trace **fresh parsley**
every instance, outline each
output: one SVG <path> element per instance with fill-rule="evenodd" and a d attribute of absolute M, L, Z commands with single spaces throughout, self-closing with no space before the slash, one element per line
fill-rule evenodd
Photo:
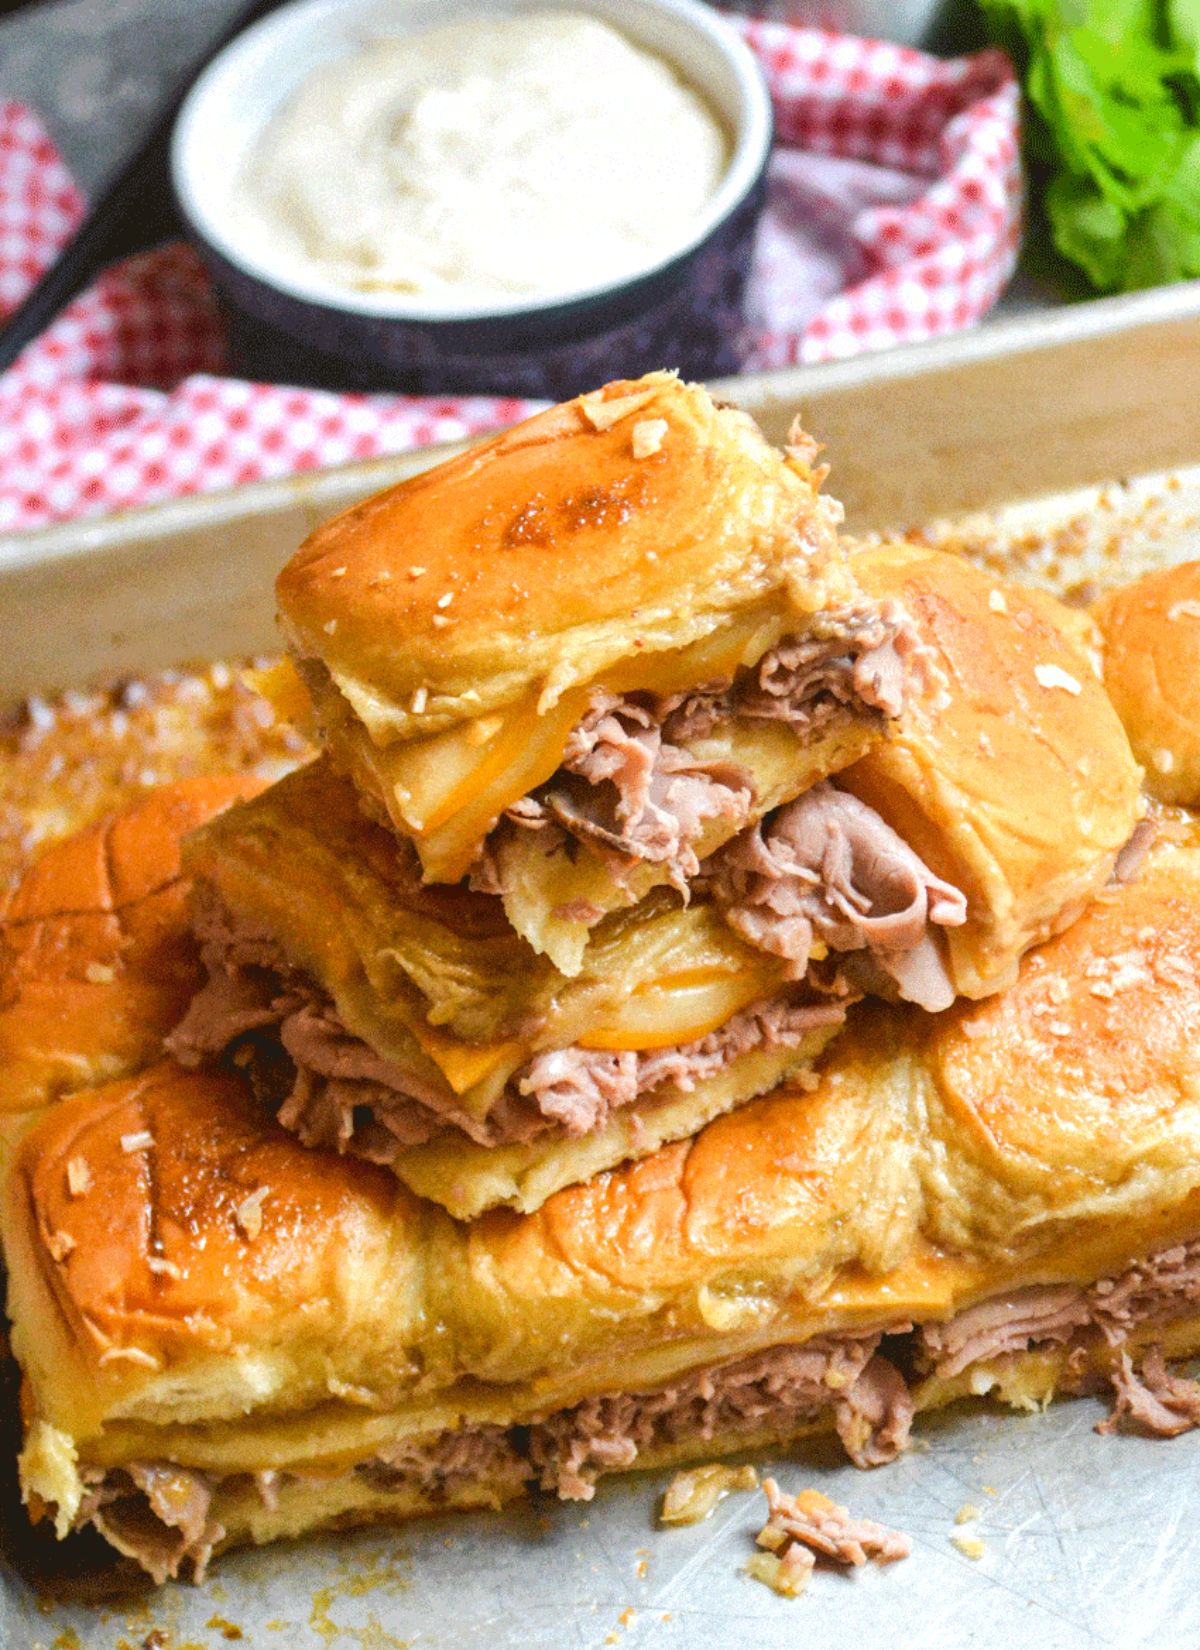
<path fill-rule="evenodd" d="M 1102 291 L 1119 291 L 1200 276 L 1200 0 L 979 0 L 993 37 L 1006 47 L 1022 70 L 1027 100 L 1026 153 L 1055 246 Z"/>

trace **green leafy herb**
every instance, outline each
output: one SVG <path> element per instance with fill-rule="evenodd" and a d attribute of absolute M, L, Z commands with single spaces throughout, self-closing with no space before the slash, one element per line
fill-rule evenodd
<path fill-rule="evenodd" d="M 1200 275 L 1200 0 L 979 0 L 994 37 L 1008 48 L 1022 69 L 1029 108 L 1025 149 L 1036 177 L 1045 183 L 1043 203 L 1055 245 L 1102 291 L 1126 290 Z"/>

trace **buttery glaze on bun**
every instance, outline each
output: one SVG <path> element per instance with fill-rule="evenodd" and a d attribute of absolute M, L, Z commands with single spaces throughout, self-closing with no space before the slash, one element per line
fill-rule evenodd
<path fill-rule="evenodd" d="M 1104 681 L 1107 691 L 1123 722 L 1138 760 L 1144 765 L 1146 788 L 1162 802 L 1200 806 L 1200 561 L 1193 561 L 1149 574 L 1102 597 L 1094 613 L 1103 634 Z"/>
<path fill-rule="evenodd" d="M 1200 835 L 1193 825 L 1186 834 L 1189 846 L 1158 845 L 1132 883 L 1105 890 L 1080 921 L 1026 958 L 1016 984 L 983 1003 L 963 1004 L 932 1022 L 924 1058 L 944 1119 L 944 1137 L 956 1162 L 955 1183 L 939 1201 L 932 1236 L 953 1248 L 991 1254 L 1041 1245 L 1060 1246 L 1063 1265 L 1079 1256 L 1079 1276 L 1088 1268 L 1089 1242 L 1106 1243 L 1103 1213 L 1129 1225 L 1114 1241 L 1137 1244 L 1137 1224 L 1144 1223 L 1146 1249 L 1156 1240 L 1160 1221 L 1169 1226 L 1200 1183 L 1192 1168 L 1200 1161 Z"/>
<path fill-rule="evenodd" d="M 837 507 L 818 496 L 806 457 L 784 458 L 766 443 L 747 414 L 715 404 L 704 390 L 662 372 L 634 381 L 618 381 L 547 411 L 355 507 L 315 531 L 279 576 L 277 591 L 283 633 L 299 662 L 317 661 L 376 743 L 418 738 L 509 705 L 532 692 L 548 710 L 563 693 L 633 655 L 649 656 L 700 641 L 749 608 L 810 613 L 847 591 L 835 534 Z"/>
<path fill-rule="evenodd" d="M 897 595 L 937 658 L 946 684 L 941 700 L 919 697 L 909 704 L 882 741 L 836 781 L 878 811 L 936 874 L 967 895 L 968 921 L 942 930 L 954 992 L 978 998 L 1013 980 L 1019 955 L 1072 920 L 1107 881 L 1140 816 L 1139 771 L 1124 730 L 1078 639 L 1073 616 L 1048 594 L 1002 583 L 954 555 L 895 544 L 855 556 L 854 574 L 868 593 Z"/>
<path fill-rule="evenodd" d="M 640 1162 L 559 1193 L 528 1217 L 498 1211 L 464 1227 L 371 1167 L 300 1147 L 254 1105 L 236 1075 L 181 1073 L 169 1064 L 54 1107 L 23 1140 L 3 1208 L 15 1347 L 27 1387 L 22 1479 L 33 1513 L 54 1515 L 60 1533 L 89 1520 L 161 1578 L 233 1542 L 511 1497 L 529 1480 L 584 1497 L 598 1473 L 769 1444 L 832 1426 L 860 1465 L 884 1462 L 904 1447 L 914 1411 L 990 1390 L 1020 1406 L 1111 1381 L 1122 1412 L 1169 1432 L 1183 1413 L 1133 1404 L 1153 1386 L 1164 1403 L 1183 1403 L 1157 1359 L 1200 1347 L 1200 847 L 1159 845 L 1136 882 L 1109 889 L 1072 929 L 1029 956 L 1009 993 L 935 1017 L 864 1003 L 812 1089 L 782 1088 Z"/>
<path fill-rule="evenodd" d="M 67 1092 L 130 1074 L 160 1055 L 163 1037 L 179 1019 L 204 976 L 187 924 L 186 889 L 180 866 L 180 840 L 229 805 L 262 789 L 260 780 L 230 775 L 183 780 L 148 793 L 144 799 L 51 847 L 28 871 L 9 897 L 0 934 L 0 1115 L 33 1111 Z"/>

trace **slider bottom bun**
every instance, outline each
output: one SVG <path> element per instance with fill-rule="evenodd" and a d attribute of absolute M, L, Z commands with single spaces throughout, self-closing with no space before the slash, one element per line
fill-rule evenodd
<path fill-rule="evenodd" d="M 613 1473 L 658 1470 L 750 1451 L 771 1452 L 834 1433 L 857 1466 L 883 1466 L 906 1449 L 917 1417 L 966 1400 L 989 1398 L 1019 1411 L 1043 1409 L 1055 1396 L 1112 1393 L 1116 1403 L 1097 1431 L 1113 1431 L 1125 1416 L 1142 1432 L 1166 1438 L 1200 1423 L 1200 1384 L 1169 1371 L 1165 1364 L 1200 1352 L 1200 1314 L 1192 1313 L 1137 1326 L 1116 1344 L 1090 1324 L 1066 1336 L 1062 1344 L 1035 1344 L 970 1360 L 952 1376 L 925 1374 L 931 1353 L 921 1328 L 882 1338 L 883 1353 L 871 1352 L 881 1336 L 826 1337 L 715 1366 L 680 1383 L 685 1397 L 672 1405 L 672 1389 L 600 1398 L 522 1426 L 475 1425 L 434 1434 L 401 1434 L 370 1457 L 341 1467 L 297 1461 L 288 1468 L 221 1473 L 152 1460 L 78 1470 L 62 1435 L 35 1425 L 22 1458 L 23 1483 L 35 1513 L 75 1506 L 69 1530 L 92 1526 L 120 1553 L 137 1561 L 157 1583 L 182 1575 L 201 1580 L 211 1556 L 231 1548 L 316 1532 L 467 1510 L 492 1509 L 543 1490 L 566 1500 L 591 1499 L 596 1481 Z M 995 1307 L 997 1344 L 1005 1343 L 1023 1292 L 1018 1289 L 978 1304 L 967 1316 Z M 746 1370 L 766 1372 L 745 1388 L 745 1408 L 705 1400 L 710 1389 Z M 788 1384 L 788 1366 L 793 1362 L 813 1368 Z M 1200 1274 L 1200 1242 L 1191 1243 L 1188 1262 Z M 953 1333 L 956 1319 L 935 1328 Z M 588 1428 L 598 1440 L 588 1454 Z M 1120 1292 L 1125 1279 L 1105 1281 Z"/>
<path fill-rule="evenodd" d="M 220 1546 L 318 1527 L 504 1500 L 527 1487 L 584 1499 L 602 1474 L 766 1447 L 832 1427 L 854 1462 L 881 1465 L 903 1449 L 919 1412 L 982 1394 L 1027 1408 L 1060 1391 L 1113 1390 L 1114 1421 L 1164 1436 L 1200 1423 L 1200 1388 L 1166 1366 L 1200 1347 L 1200 848 L 1191 825 L 1164 826 L 1136 881 L 1109 889 L 1073 927 L 1027 956 L 1011 989 L 936 1017 L 864 1001 L 826 1054 L 814 1086 L 784 1085 L 645 1158 L 553 1195 L 531 1216 L 498 1209 L 464 1226 L 372 1164 L 305 1148 L 272 1121 L 234 1073 L 188 1073 L 170 1063 L 50 1107 L 20 1142 L 2 1205 L 13 1348 L 23 1374 L 22 1484 L 33 1516 L 52 1516 L 59 1532 L 106 1522 L 153 1574 L 187 1573 Z"/>

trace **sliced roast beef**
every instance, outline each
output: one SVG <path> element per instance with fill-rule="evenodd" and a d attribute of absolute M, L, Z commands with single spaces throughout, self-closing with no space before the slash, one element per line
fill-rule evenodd
<path fill-rule="evenodd" d="M 846 1010 L 842 1002 L 799 1004 L 777 997 L 740 1013 L 717 1030 L 694 1042 L 646 1051 L 589 1051 L 576 1045 L 536 1055 L 517 1082 L 521 1092 L 535 1098 L 540 1113 L 559 1122 L 567 1133 L 578 1136 L 596 1131 L 614 1111 L 668 1084 L 685 1093 L 757 1048 L 795 1047 L 817 1027 L 840 1024 Z"/>
<path fill-rule="evenodd" d="M 577 1045 L 536 1054 L 512 1076 L 485 1118 L 466 1110 L 449 1089 L 410 1067 L 379 1055 L 344 1026 L 332 1002 L 275 949 L 272 967 L 263 963 L 267 942 L 256 936 L 252 966 L 237 964 L 244 950 L 236 918 L 201 897 L 195 915 L 209 977 L 166 1045 L 182 1065 L 193 1067 L 229 1054 L 247 1066 L 261 1094 L 278 1107 L 281 1122 L 309 1145 L 345 1151 L 393 1166 L 405 1150 L 453 1129 L 488 1147 L 523 1142 L 548 1133 L 577 1138 L 602 1128 L 613 1112 L 669 1086 L 685 1094 L 755 1049 L 796 1048 L 818 1027 L 839 1025 L 847 1011 L 845 999 L 798 1003 L 785 993 L 742 1010 L 717 1030 L 688 1043 L 642 1051 L 589 1050 Z"/>
<path fill-rule="evenodd" d="M 951 1378 L 974 1364 L 983 1363 L 1037 1346 L 1075 1346 L 1099 1336 L 1110 1348 L 1121 1348 L 1134 1328 L 1179 1316 L 1200 1303 L 1200 1240 L 1169 1247 L 1135 1263 L 1119 1276 L 1102 1278 L 1087 1289 L 1068 1284 L 1027 1287 L 987 1299 L 962 1311 L 944 1324 L 928 1323 L 918 1331 L 923 1360 L 940 1377 Z"/>
<path fill-rule="evenodd" d="M 186 1565 L 197 1582 L 201 1581 L 214 1548 L 225 1537 L 224 1527 L 210 1516 L 214 1481 L 206 1474 L 165 1463 L 135 1463 L 100 1474 L 86 1492 L 76 1516 L 76 1527 L 91 1524 L 121 1553 L 136 1560 L 158 1585 L 179 1575 Z"/>
<path fill-rule="evenodd" d="M 1134 1264 L 1118 1277 L 1099 1280 L 1087 1293 L 1091 1316 L 1111 1346 L 1120 1346 L 1132 1328 L 1148 1321 L 1159 1321 L 1178 1313 L 1186 1305 L 1200 1303 L 1200 1241 L 1174 1245 Z"/>
<path fill-rule="evenodd" d="M 927 687 L 936 671 L 932 655 L 899 605 L 893 602 L 827 615 L 808 636 L 783 639 L 756 664 L 736 676 L 675 695 L 598 693 L 568 740 L 560 769 L 542 790 L 513 804 L 506 816 L 514 825 L 542 832 L 546 849 L 565 848 L 570 837 L 582 839 L 606 858 L 618 882 L 632 864 L 646 862 L 663 866 L 671 883 L 684 893 L 700 866 L 694 847 L 710 819 L 727 819 L 739 828 L 749 817 L 755 798 L 751 776 L 733 764 L 708 761 L 687 748 L 730 719 L 784 721 L 809 741 L 848 716 L 898 717 L 912 686 Z M 472 871 L 472 886 L 491 893 L 502 892 L 502 881 L 490 840 Z"/>
<path fill-rule="evenodd" d="M 597 1477 L 607 1470 L 628 1467 L 649 1450 L 679 1443 L 699 1444 L 762 1431 L 780 1430 L 831 1413 L 844 1443 L 849 1435 L 865 1461 L 868 1452 L 880 1460 L 891 1459 L 907 1442 L 907 1423 L 892 1422 L 890 1443 L 859 1438 L 851 1422 L 871 1408 L 872 1399 L 861 1400 L 857 1390 L 865 1375 L 871 1386 L 881 1380 L 877 1367 L 886 1361 L 875 1352 L 882 1335 L 873 1333 L 857 1337 L 820 1337 L 798 1346 L 776 1347 L 733 1362 L 690 1373 L 652 1392 L 602 1394 L 545 1418 L 530 1430 L 529 1459 L 543 1488 L 552 1489 L 563 1499 L 590 1500 Z M 911 1400 L 904 1389 L 908 1421 L 912 1414 Z M 898 1388 L 905 1388 L 900 1374 L 894 1371 Z"/>
<path fill-rule="evenodd" d="M 723 910 L 726 920 L 749 944 L 788 960 L 794 978 L 805 975 L 815 939 L 839 953 L 865 952 L 905 998 L 933 1012 L 948 1007 L 956 995 L 934 930 L 966 922 L 967 901 L 959 889 L 932 874 L 915 851 L 867 804 L 827 782 L 819 784 L 722 848 L 706 864 L 702 888 Z"/>
<path fill-rule="evenodd" d="M 836 1429 L 847 1454 L 857 1467 L 866 1468 L 882 1465 L 892 1460 L 907 1447 L 914 1413 L 912 1399 L 906 1382 L 898 1369 L 887 1357 L 877 1353 L 872 1356 L 855 1381 L 840 1397 L 835 1414 Z"/>
<path fill-rule="evenodd" d="M 683 891 L 699 865 L 692 845 L 713 818 L 729 819 L 737 829 L 748 817 L 755 796 L 752 779 L 737 765 L 705 762 L 664 737 L 661 703 L 650 695 L 621 696 L 599 692 L 565 746 L 560 777 L 546 788 L 540 800 L 547 813 L 563 829 L 621 857 L 666 865 L 671 880 Z M 568 775 L 584 783 L 572 787 Z"/>
<path fill-rule="evenodd" d="M 911 691 L 928 692 L 941 677 L 935 658 L 899 602 L 889 601 L 877 607 L 867 604 L 818 618 L 807 635 L 784 638 L 757 663 L 729 682 L 711 683 L 665 701 L 665 735 L 674 742 L 706 737 L 719 723 L 735 718 L 787 722 L 806 740 L 816 737 L 848 714 L 893 719 L 902 714 Z"/>
<path fill-rule="evenodd" d="M 925 1349 L 938 1375 L 950 1379 L 971 1365 L 1039 1345 L 1064 1345 L 1091 1321 L 1086 1293 L 1072 1285 L 1030 1287 L 987 1299 L 961 1312 L 946 1323 L 925 1325 L 921 1332 Z"/>
<path fill-rule="evenodd" d="M 871 1559 L 883 1565 L 906 1558 L 911 1553 L 911 1542 L 906 1535 L 867 1519 L 852 1517 L 847 1508 L 839 1506 L 818 1491 L 806 1490 L 794 1496 L 783 1493 L 774 1479 L 767 1477 L 761 1486 L 768 1502 L 768 1520 L 756 1538 L 758 1545 L 782 1555 L 792 1543 L 800 1543 L 814 1553 L 846 1566 L 857 1567 Z"/>
<path fill-rule="evenodd" d="M 1115 1431 L 1122 1423 L 1157 1436 L 1173 1436 L 1200 1424 L 1200 1383 L 1170 1372 L 1158 1346 L 1133 1356 L 1125 1345 L 1134 1329 L 1182 1317 L 1200 1305 L 1200 1239 L 1160 1250 L 1114 1277 L 1102 1278 L 1086 1289 L 1070 1285 L 1033 1286 L 979 1302 L 943 1324 L 925 1324 L 917 1332 L 917 1361 L 948 1379 L 978 1364 L 992 1363 L 1038 1347 L 1063 1347 L 1067 1352 L 1065 1383 L 1071 1390 L 1101 1390 L 1109 1384 L 1114 1394 L 1113 1413 L 1097 1430 Z M 1099 1347 L 1113 1349 L 1117 1355 L 1108 1368 L 1090 1355 Z"/>
<path fill-rule="evenodd" d="M 735 764 L 708 762 L 667 741 L 652 696 L 623 696 L 598 692 L 587 715 L 571 734 L 558 775 L 536 796 L 523 797 L 507 811 L 507 818 L 521 827 L 540 831 L 546 851 L 567 851 L 571 838 L 585 841 L 606 860 L 619 883 L 640 861 L 664 866 L 669 881 L 686 895 L 688 883 L 700 866 L 693 847 L 710 819 L 728 819 L 736 830 L 749 816 L 755 793 L 749 774 Z M 501 893 L 502 880 L 489 839 L 471 871 L 471 884 L 478 891 Z"/>

